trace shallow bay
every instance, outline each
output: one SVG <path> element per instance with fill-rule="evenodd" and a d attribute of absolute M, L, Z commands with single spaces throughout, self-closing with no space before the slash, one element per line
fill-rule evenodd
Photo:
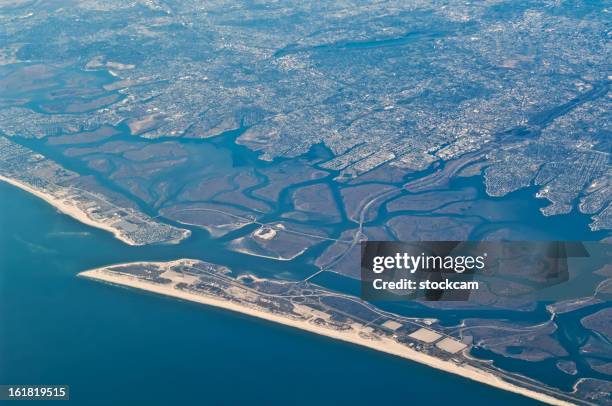
<path fill-rule="evenodd" d="M 49 383 L 70 384 L 73 404 L 170 404 L 240 404 L 259 401 L 269 404 L 346 404 L 358 401 L 370 403 L 405 401 L 407 396 L 420 402 L 442 403 L 462 399 L 478 404 L 512 404 L 519 401 L 529 404 L 533 401 L 407 361 L 289 328 L 208 307 L 100 284 L 74 277 L 79 271 L 104 264 L 142 259 L 164 259 L 171 251 L 158 247 L 127 247 L 112 238 L 110 234 L 91 229 L 59 213 L 38 199 L 2 183 L 0 189 L 0 248 L 0 327 L 3 332 L 0 342 L 0 382 L 20 384 Z"/>

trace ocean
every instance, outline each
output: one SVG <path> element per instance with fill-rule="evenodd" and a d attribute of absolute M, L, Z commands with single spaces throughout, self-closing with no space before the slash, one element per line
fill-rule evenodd
<path fill-rule="evenodd" d="M 490 405 L 533 404 L 537 402 L 402 359 L 235 313 L 138 291 L 111 286 L 75 277 L 79 271 L 107 264 L 139 260 L 159 260 L 190 256 L 234 264 L 246 261 L 244 256 L 219 249 L 202 234 L 195 233 L 191 240 L 175 247 L 129 247 L 114 239 L 109 233 L 88 227 L 58 212 L 41 200 L 9 185 L 0 182 L 0 384 L 70 384 L 70 403 L 77 405 L 223 405 L 259 403 L 270 405 L 317 405 L 420 403 L 437 404 L 464 403 Z M 261 269 L 267 266 L 266 261 L 254 260 Z M 270 271 L 276 275 L 282 265 Z"/>

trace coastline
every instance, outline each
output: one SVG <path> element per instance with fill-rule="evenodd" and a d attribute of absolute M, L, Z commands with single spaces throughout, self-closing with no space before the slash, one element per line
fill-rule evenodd
<path fill-rule="evenodd" d="M 69 205 L 59 199 L 35 189 L 21 182 L 0 175 L 0 181 L 3 181 L 19 188 L 43 200 L 61 212 L 71 217 L 84 224 L 112 233 L 114 237 L 129 245 L 135 246 L 136 244 L 132 241 L 124 237 L 118 230 L 107 224 L 93 220 L 86 215 L 86 213 L 74 206 Z"/>
<path fill-rule="evenodd" d="M 0 175 L 0 180 L 19 188 L 43 200 L 64 214 L 69 216 L 82 223 L 111 233 L 116 238 L 126 244 L 132 246 L 137 246 L 141 245 L 126 237 L 117 229 L 111 225 L 93 219 L 88 216 L 86 212 L 76 206 L 68 204 L 62 200 L 33 188 L 25 183 Z M 186 230 L 179 239 L 177 238 L 164 242 L 168 244 L 177 244 L 184 239 L 189 237 L 190 233 Z"/>
<path fill-rule="evenodd" d="M 400 344 L 393 340 L 385 337 L 375 340 L 362 337 L 358 331 L 341 331 L 322 327 L 311 323 L 307 320 L 298 320 L 245 306 L 210 296 L 206 296 L 177 289 L 172 285 L 163 285 L 152 282 L 148 282 L 133 276 L 110 271 L 105 267 L 81 272 L 76 276 L 120 286 L 128 287 L 215 307 L 243 314 L 284 325 L 375 350 L 423 364 L 428 366 L 491 386 L 528 397 L 552 405 L 572 405 L 574 404 L 555 397 L 512 384 L 488 372 L 468 366 L 462 366 L 427 355 Z"/>

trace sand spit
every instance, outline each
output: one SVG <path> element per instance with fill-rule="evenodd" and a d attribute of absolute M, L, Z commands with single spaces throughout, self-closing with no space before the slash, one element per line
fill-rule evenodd
<path fill-rule="evenodd" d="M 61 212 L 87 225 L 113 233 L 114 237 L 127 244 L 132 246 L 141 245 L 130 238 L 123 232 L 112 224 L 97 220 L 93 218 L 84 210 L 75 203 L 52 195 L 36 189 L 25 183 L 0 175 L 0 180 L 17 187 L 43 200 L 57 209 Z M 167 244 L 176 244 L 190 236 L 190 230 L 183 230 L 181 237 L 166 241 Z"/>
<path fill-rule="evenodd" d="M 234 303 L 217 297 L 193 293 L 175 288 L 176 282 L 169 284 L 161 284 L 145 280 L 129 275 L 110 271 L 106 268 L 100 268 L 79 273 L 80 277 L 101 281 L 116 285 L 130 287 L 224 309 L 244 314 L 343 341 L 366 347 L 417 362 L 441 370 L 508 391 L 519 394 L 553 405 L 571 405 L 571 403 L 540 392 L 512 384 L 489 372 L 472 367 L 460 365 L 419 352 L 399 343 L 388 337 L 369 338 L 367 334 L 354 329 L 341 331 L 323 327 L 314 323 L 310 320 L 301 320 Z"/>

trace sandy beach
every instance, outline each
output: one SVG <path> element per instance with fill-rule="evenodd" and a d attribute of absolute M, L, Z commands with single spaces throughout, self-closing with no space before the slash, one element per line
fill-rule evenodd
<path fill-rule="evenodd" d="M 36 196 L 54 207 L 63 213 L 75 219 L 80 222 L 90 226 L 110 232 L 117 239 L 129 245 L 135 246 L 140 245 L 128 237 L 118 229 L 111 224 L 99 221 L 92 218 L 83 210 L 76 205 L 70 204 L 61 199 L 33 188 L 25 183 L 12 179 L 0 175 L 0 180 L 10 184 Z M 184 230 L 181 237 L 164 242 L 170 244 L 177 244 L 190 235 L 190 231 Z"/>
<path fill-rule="evenodd" d="M 92 219 L 82 210 L 76 206 L 67 204 L 62 200 L 51 195 L 47 194 L 35 189 L 24 183 L 0 175 L 0 180 L 6 182 L 38 197 L 45 201 L 63 213 L 79 221 L 80 222 L 112 233 L 116 238 L 129 245 L 136 245 L 132 240 L 128 239 L 115 228 L 110 225 Z"/>
<path fill-rule="evenodd" d="M 390 338 L 384 337 L 373 339 L 365 338 L 357 330 L 342 331 L 326 328 L 308 321 L 290 318 L 209 296 L 197 294 L 175 289 L 173 284 L 163 285 L 142 280 L 132 276 L 110 271 L 104 268 L 100 268 L 79 273 L 78 276 L 117 285 L 130 287 L 233 311 L 328 337 L 366 347 L 417 362 L 444 371 L 451 373 L 501 389 L 526 396 L 551 405 L 571 405 L 572 403 L 510 383 L 489 372 L 468 366 L 461 366 L 454 363 L 442 360 L 412 349 Z"/>

